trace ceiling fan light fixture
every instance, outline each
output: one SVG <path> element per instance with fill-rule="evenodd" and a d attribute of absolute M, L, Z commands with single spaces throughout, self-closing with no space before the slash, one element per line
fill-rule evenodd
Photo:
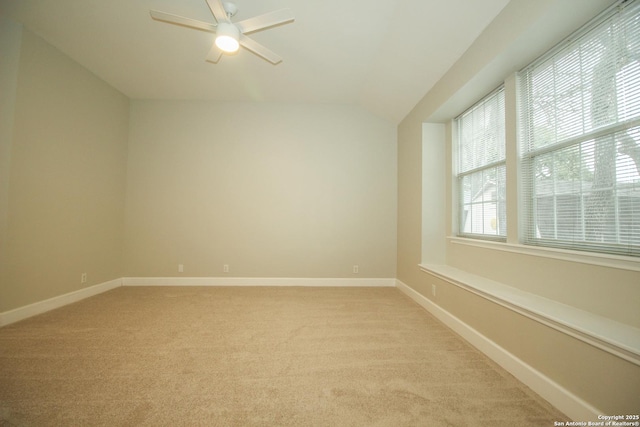
<path fill-rule="evenodd" d="M 216 23 L 210 23 L 155 10 L 150 11 L 152 19 L 216 34 L 213 38 L 213 44 L 206 57 L 207 62 L 217 63 L 224 53 L 236 53 L 241 45 L 258 56 L 275 65 L 281 62 L 282 58 L 269 49 L 245 34 L 250 33 L 293 22 L 295 19 L 291 10 L 286 8 L 267 13 L 243 20 L 235 24 L 230 20 L 237 13 L 237 7 L 228 1 L 218 0 L 205 0 L 212 13 Z"/>
<path fill-rule="evenodd" d="M 225 52 L 230 53 L 236 52 L 239 48 L 239 37 L 240 33 L 238 28 L 232 24 L 223 22 L 218 24 L 216 32 L 216 36 L 215 43 L 218 48 Z"/>

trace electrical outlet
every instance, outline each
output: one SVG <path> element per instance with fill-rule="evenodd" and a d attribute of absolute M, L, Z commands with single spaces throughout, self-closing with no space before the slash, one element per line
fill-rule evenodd
<path fill-rule="evenodd" d="M 357 265 L 353 265 L 353 273 L 355 274 L 359 274 L 359 266 Z"/>
<path fill-rule="evenodd" d="M 183 273 L 184 271 L 184 265 L 182 264 L 178 264 L 178 271 L 179 273 Z"/>
<path fill-rule="evenodd" d="M 82 273 L 81 276 L 81 282 L 82 284 L 87 283 L 87 273 Z"/>
<path fill-rule="evenodd" d="M 432 284 L 432 296 L 435 297 L 436 295 L 436 285 L 434 284 Z"/>
<path fill-rule="evenodd" d="M 225 273 L 229 273 L 229 266 L 228 264 L 224 264 L 223 267 L 223 272 Z"/>

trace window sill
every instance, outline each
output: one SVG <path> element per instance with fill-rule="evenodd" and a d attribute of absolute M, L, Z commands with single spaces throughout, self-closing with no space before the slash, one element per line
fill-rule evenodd
<path fill-rule="evenodd" d="M 640 258 L 587 252 L 575 251 L 562 249 L 534 246 L 468 238 L 454 236 L 450 236 L 446 238 L 453 244 L 464 245 L 534 256 L 549 258 L 586 264 L 640 272 Z"/>
<path fill-rule="evenodd" d="M 640 329 L 582 310 L 491 280 L 464 271 L 447 265 L 420 264 L 421 270 L 434 276 L 529 318 L 640 366 Z"/>

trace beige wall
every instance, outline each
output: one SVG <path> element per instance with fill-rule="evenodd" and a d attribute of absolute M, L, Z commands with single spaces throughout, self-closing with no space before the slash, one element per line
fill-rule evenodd
<path fill-rule="evenodd" d="M 8 238 L 9 194 L 9 181 L 11 165 L 11 149 L 13 134 L 13 126 L 15 114 L 15 106 L 22 31 L 22 26 L 0 17 L 0 52 L 2 52 L 2 59 L 0 63 L 0 314 L 3 310 L 7 283 L 9 249 Z"/>
<path fill-rule="evenodd" d="M 0 313 L 122 276 L 122 247 L 124 224 L 124 204 L 126 169 L 126 149 L 128 125 L 128 99 L 31 32 L 23 30 L 21 40 L 11 137 L 4 142 L 10 144 L 9 181 L 6 208 L 7 227 L 4 236 L 7 248 L 5 272 L 0 289 Z M 81 275 L 87 272 L 87 284 L 81 284 Z"/>
<path fill-rule="evenodd" d="M 125 276 L 177 276 L 177 263 L 185 264 L 184 276 L 223 276 L 222 264 L 230 264 L 229 276 L 260 277 L 314 277 L 395 278 L 396 212 L 396 127 L 356 107 L 319 105 L 240 104 L 134 101 L 132 111 L 128 99 L 52 46 L 19 25 L 3 20 L 1 29 L 3 57 L 0 79 L 3 91 L 0 136 L 0 245 L 1 251 L 0 313 Z M 88 281 L 82 285 L 79 277 L 86 272 Z M 359 265 L 359 274 L 354 275 L 351 267 Z"/>
<path fill-rule="evenodd" d="M 184 264 L 184 276 L 394 278 L 395 274 L 396 222 L 396 127 L 356 107 L 328 105 L 194 102 L 188 101 L 133 101 L 131 116 L 126 213 L 125 275 L 138 277 L 179 276 L 177 264 Z M 359 274 L 353 275 L 352 265 L 359 265 Z M 231 266 L 228 274 L 223 273 L 223 264 Z"/>
<path fill-rule="evenodd" d="M 446 125 L 443 139 L 423 140 L 422 125 L 426 122 L 446 123 L 521 68 L 608 6 L 613 1 L 585 0 L 513 0 L 461 58 L 401 123 L 398 130 L 398 279 L 434 302 L 491 340 L 604 413 L 635 413 L 640 396 L 640 367 L 526 318 L 421 271 L 418 263 L 442 263 L 435 254 L 444 250 L 446 264 L 640 328 L 640 311 L 636 308 L 640 297 L 639 272 L 451 243 L 432 230 L 425 234 L 424 226 L 447 223 L 442 234 L 451 235 L 451 222 L 454 212 L 451 208 L 451 129 Z M 432 190 L 425 196 L 422 184 L 436 181 L 446 191 L 440 209 L 422 209 L 423 204 L 437 207 L 437 203 L 420 202 L 421 198 L 439 194 Z M 445 174 L 420 164 L 427 152 L 445 151 L 442 160 L 448 166 Z M 431 297 L 431 284 L 438 285 L 437 297 Z M 511 190 L 517 185 L 512 174 L 508 184 Z M 426 241 L 421 241 L 420 235 L 428 235 Z"/>

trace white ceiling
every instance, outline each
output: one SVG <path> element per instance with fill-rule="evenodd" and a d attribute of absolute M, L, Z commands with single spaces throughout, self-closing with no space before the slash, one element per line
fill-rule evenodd
<path fill-rule="evenodd" d="M 148 10 L 155 9 L 208 22 L 215 22 L 205 0 L 0 0 L 0 14 L 21 23 L 129 97 L 135 99 L 200 99 L 224 101 L 252 101 L 330 103 L 359 105 L 393 123 L 399 123 L 464 52 L 509 0 L 341 0 L 235 0 L 239 10 L 233 20 L 238 21 L 285 7 L 292 9 L 296 17 L 295 22 L 252 34 L 253 38 L 284 58 L 282 63 L 274 66 L 244 49 L 232 56 L 224 56 L 217 65 L 204 61 L 213 40 L 213 34 L 152 20 Z"/>

